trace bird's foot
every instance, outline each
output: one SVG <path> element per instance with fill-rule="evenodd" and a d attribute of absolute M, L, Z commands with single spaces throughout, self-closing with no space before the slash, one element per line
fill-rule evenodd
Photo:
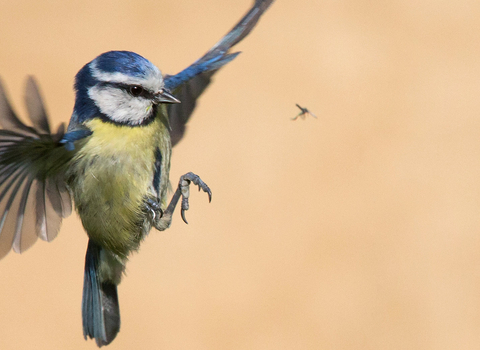
<path fill-rule="evenodd" d="M 163 217 L 163 211 L 161 208 L 159 202 L 151 198 L 147 198 L 145 202 L 145 206 L 148 213 L 150 214 L 152 222 L 154 222 L 154 223 L 159 220 Z"/>
<path fill-rule="evenodd" d="M 185 217 L 185 213 L 189 208 L 189 200 L 188 202 L 189 194 L 189 187 L 191 182 L 199 187 L 199 191 L 202 190 L 207 193 L 209 198 L 209 202 L 211 202 L 212 194 L 210 189 L 207 184 L 203 182 L 199 176 L 191 172 L 190 172 L 180 177 L 178 188 L 180 189 L 182 197 L 181 210 L 181 216 L 184 222 L 188 224 L 188 223 Z"/>
<path fill-rule="evenodd" d="M 190 172 L 181 176 L 176 190 L 167 208 L 160 217 L 157 215 L 155 220 L 153 220 L 153 224 L 157 230 L 163 231 L 170 226 L 172 218 L 173 213 L 179 200 L 182 196 L 181 209 L 181 216 L 184 222 L 188 224 L 188 223 L 185 217 L 185 213 L 189 208 L 189 197 L 190 193 L 189 191 L 191 182 L 199 187 L 199 191 L 202 190 L 207 193 L 209 198 L 209 203 L 212 197 L 212 193 L 209 187 L 203 182 L 199 176 L 191 172 Z"/>

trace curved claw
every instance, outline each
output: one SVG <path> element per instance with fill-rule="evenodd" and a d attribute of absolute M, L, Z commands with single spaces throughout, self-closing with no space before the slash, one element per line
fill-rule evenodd
<path fill-rule="evenodd" d="M 191 182 L 199 187 L 199 191 L 202 190 L 208 194 L 209 202 L 211 202 L 212 197 L 212 193 L 209 187 L 203 182 L 199 176 L 191 172 L 187 173 L 180 177 L 179 186 L 177 190 L 182 197 L 181 212 L 181 216 L 184 222 L 188 225 L 185 215 L 185 211 L 189 209 L 188 196 L 189 198 L 189 186 Z"/>
<path fill-rule="evenodd" d="M 152 222 L 154 223 L 156 222 L 163 217 L 163 211 L 160 206 L 159 203 L 154 200 L 150 198 L 148 198 L 145 203 L 145 206 L 148 212 L 150 213 Z"/>
<path fill-rule="evenodd" d="M 187 224 L 189 223 L 187 221 L 185 215 L 186 210 L 182 208 L 181 211 L 181 216 L 183 221 Z"/>
<path fill-rule="evenodd" d="M 206 193 L 207 193 L 209 198 L 209 202 L 211 202 L 212 197 L 212 193 L 210 189 L 207 184 L 203 182 L 199 177 L 198 179 L 198 183 L 195 183 L 198 185 L 199 191 L 202 190 Z"/>

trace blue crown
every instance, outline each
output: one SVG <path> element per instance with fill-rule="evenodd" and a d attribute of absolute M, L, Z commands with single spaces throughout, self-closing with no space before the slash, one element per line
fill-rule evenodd
<path fill-rule="evenodd" d="M 95 67 L 101 71 L 111 73 L 119 72 L 129 76 L 141 78 L 146 76 L 157 70 L 157 69 L 150 61 L 139 55 L 133 52 L 127 51 L 109 51 L 98 56 L 92 63 L 95 63 Z"/>

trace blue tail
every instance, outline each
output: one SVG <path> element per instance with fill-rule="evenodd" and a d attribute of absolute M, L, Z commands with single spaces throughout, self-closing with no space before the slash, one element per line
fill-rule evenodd
<path fill-rule="evenodd" d="M 120 329 L 120 317 L 117 290 L 117 285 L 112 281 L 101 281 L 98 274 L 101 255 L 103 249 L 91 240 L 89 240 L 86 256 L 82 306 L 83 330 L 85 339 L 90 338 L 94 338 L 99 347 L 107 345 L 113 341 Z"/>

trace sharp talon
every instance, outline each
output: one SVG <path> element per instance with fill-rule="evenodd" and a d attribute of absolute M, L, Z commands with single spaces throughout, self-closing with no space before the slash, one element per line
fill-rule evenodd
<path fill-rule="evenodd" d="M 185 211 L 183 208 L 181 211 L 181 216 L 183 220 L 187 225 L 188 223 L 185 216 Z"/>
<path fill-rule="evenodd" d="M 211 202 L 212 194 L 210 188 L 201 180 L 199 176 L 191 172 L 190 172 L 180 177 L 179 186 L 177 191 L 180 191 L 182 197 L 181 212 L 181 216 L 184 222 L 188 225 L 185 215 L 185 211 L 189 209 L 188 196 L 189 198 L 189 185 L 192 183 L 198 186 L 199 191 L 202 190 L 208 194 L 209 202 Z"/>
<path fill-rule="evenodd" d="M 160 219 L 163 215 L 163 211 L 160 207 L 159 203 L 151 199 L 147 199 L 146 206 L 147 209 L 151 216 L 152 222 L 156 222 L 157 220 L 157 213 Z"/>

